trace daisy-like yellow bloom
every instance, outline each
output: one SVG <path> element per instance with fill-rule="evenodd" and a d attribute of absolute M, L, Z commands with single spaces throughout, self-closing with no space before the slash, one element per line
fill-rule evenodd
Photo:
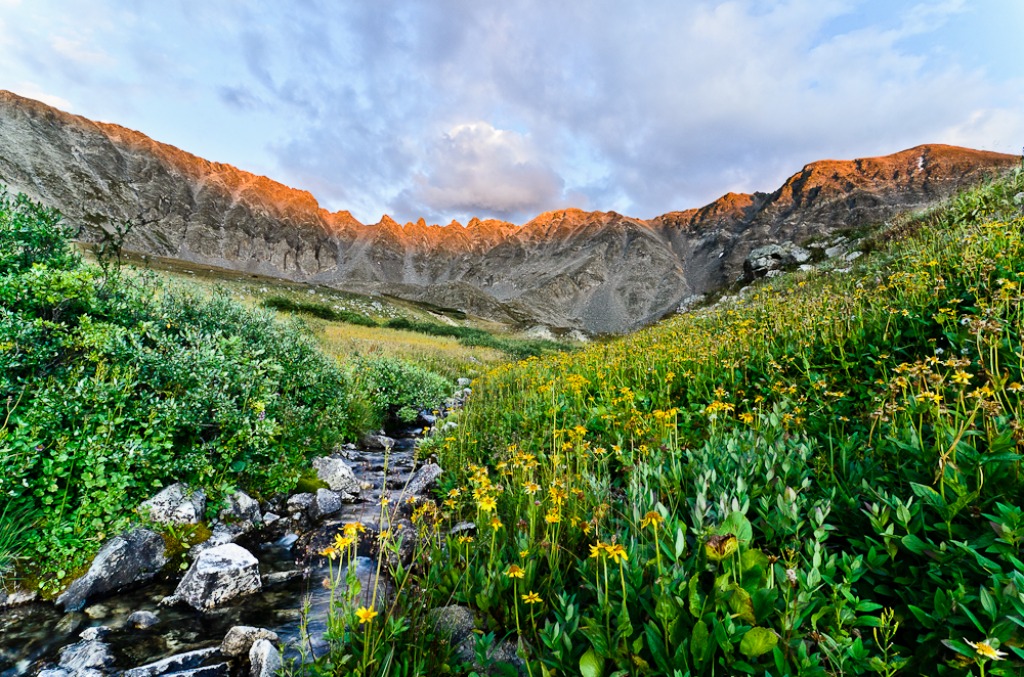
<path fill-rule="evenodd" d="M 493 529 L 497 529 L 502 528 L 503 525 L 501 521 L 498 517 L 495 517 L 490 520 L 490 527 Z"/>
<path fill-rule="evenodd" d="M 641 520 L 641 528 L 645 528 L 652 525 L 656 528 L 662 523 L 664 522 L 664 518 L 656 511 L 653 510 L 646 513 Z"/>
<path fill-rule="evenodd" d="M 484 496 L 479 499 L 478 505 L 480 509 L 486 512 L 490 512 L 496 508 L 496 500 L 492 497 L 488 496 Z"/>
<path fill-rule="evenodd" d="M 590 546 L 590 558 L 596 558 L 600 556 L 605 555 L 608 553 L 610 546 L 600 541 L 595 544 Z"/>
<path fill-rule="evenodd" d="M 1008 653 L 993 648 L 987 639 L 976 643 L 970 641 L 964 638 L 964 641 L 974 649 L 978 655 L 994 661 L 1004 660 Z"/>
<path fill-rule="evenodd" d="M 532 591 L 527 594 L 521 595 L 523 602 L 530 605 L 535 604 L 541 603 L 543 601 L 538 594 Z"/>
<path fill-rule="evenodd" d="M 524 549 L 519 552 L 520 557 L 524 558 L 528 556 L 530 553 L 529 549 Z"/>
<path fill-rule="evenodd" d="M 379 614 L 371 608 L 365 607 L 360 607 L 355 612 L 360 624 L 369 623 Z"/>
<path fill-rule="evenodd" d="M 471 543 L 475 540 L 473 536 L 462 535 L 458 537 L 459 544 Z"/>
<path fill-rule="evenodd" d="M 522 568 L 515 564 L 511 564 L 504 574 L 510 578 L 517 578 L 521 579 L 525 577 L 525 572 Z"/>
<path fill-rule="evenodd" d="M 548 511 L 545 515 L 545 521 L 550 524 L 556 524 L 560 522 L 561 518 L 560 513 L 555 509 L 553 509 Z"/>
<path fill-rule="evenodd" d="M 347 548 L 354 543 L 354 537 L 350 536 L 343 536 L 339 534 L 335 536 L 334 542 L 335 546 L 338 550 L 343 550 Z"/>
<path fill-rule="evenodd" d="M 539 485 L 533 482 L 527 482 L 523 485 L 524 487 L 524 491 L 528 494 L 532 495 L 537 493 L 540 489 Z"/>
<path fill-rule="evenodd" d="M 608 555 L 617 563 L 621 561 L 628 561 L 628 553 L 622 544 L 614 544 L 608 547 Z"/>
<path fill-rule="evenodd" d="M 356 534 L 365 532 L 365 527 L 362 523 L 358 522 L 351 522 L 353 523 L 348 523 L 343 526 L 343 531 L 346 536 L 355 536 Z"/>
<path fill-rule="evenodd" d="M 338 550 L 334 545 L 322 549 L 319 553 L 320 555 L 334 559 L 338 554 Z"/>
<path fill-rule="evenodd" d="M 457 498 L 461 495 L 462 491 L 458 488 L 453 488 L 455 489 L 451 489 L 448 493 L 449 498 Z"/>

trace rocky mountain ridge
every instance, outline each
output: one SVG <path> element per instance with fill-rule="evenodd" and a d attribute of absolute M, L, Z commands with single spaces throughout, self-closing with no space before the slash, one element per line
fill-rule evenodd
<path fill-rule="evenodd" d="M 847 228 L 884 220 L 899 211 L 924 207 L 985 176 L 1017 164 L 1019 157 L 940 145 L 923 145 L 885 157 L 810 163 L 773 193 L 728 194 L 706 206 L 643 220 L 617 214 L 567 209 L 545 213 L 521 226 L 487 218 L 435 227 L 422 221 L 401 225 L 385 215 L 378 224 L 363 225 L 349 213 L 323 210 L 311 194 L 217 162 L 210 162 L 120 126 L 88 120 L 0 90 L 0 182 L 61 210 L 72 224 L 84 224 L 83 238 L 96 239 L 113 224 L 136 223 L 125 246 L 141 252 L 365 293 L 391 295 L 458 309 L 507 323 L 581 329 L 590 333 L 620 333 L 643 326 L 674 310 L 682 300 L 722 288 L 743 276 L 743 262 L 750 252 L 767 244 L 808 241 Z"/>

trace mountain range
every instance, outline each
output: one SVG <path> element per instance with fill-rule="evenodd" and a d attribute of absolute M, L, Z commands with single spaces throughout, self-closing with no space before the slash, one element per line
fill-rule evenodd
<path fill-rule="evenodd" d="M 121 223 L 134 224 L 124 246 L 132 251 L 362 293 L 384 294 L 464 311 L 516 326 L 542 325 L 597 334 L 629 332 L 673 312 L 684 299 L 719 290 L 744 278 L 743 262 L 753 250 L 768 244 L 802 243 L 827 237 L 838 231 L 882 221 L 903 210 L 923 208 L 1019 161 L 1020 157 L 936 144 L 919 146 L 887 156 L 844 161 L 826 160 L 808 164 L 772 193 L 727 194 L 708 205 L 644 220 L 610 212 L 566 209 L 544 213 L 521 225 L 490 219 L 437 226 L 420 221 L 401 225 L 385 215 L 378 224 L 362 224 L 347 211 L 327 212 L 310 194 L 228 165 L 208 161 L 121 126 L 91 120 L 0 90 L 0 182 L 60 210 L 70 223 L 82 226 L 80 238 L 95 241 Z"/>

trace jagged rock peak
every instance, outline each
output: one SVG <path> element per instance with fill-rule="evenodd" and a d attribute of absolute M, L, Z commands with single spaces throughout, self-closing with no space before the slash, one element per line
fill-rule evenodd
<path fill-rule="evenodd" d="M 747 255 L 765 245 L 827 237 L 837 229 L 878 222 L 901 210 L 922 208 L 988 175 L 1017 165 L 1019 157 L 939 145 L 920 146 L 888 156 L 845 161 L 827 160 L 806 165 L 773 193 L 728 193 L 705 207 L 671 213 L 646 221 L 608 212 L 566 208 L 543 213 L 522 227 L 496 219 L 472 218 L 464 228 L 455 220 L 447 227 L 427 225 L 424 219 L 401 226 L 386 214 L 376 226 L 364 226 L 347 211 L 324 211 L 310 194 L 221 163 L 210 162 L 117 125 L 94 122 L 0 90 L 0 181 L 64 212 L 70 222 L 88 227 L 95 238 L 105 222 L 138 222 L 127 243 L 130 250 L 225 268 L 326 285 L 361 293 L 382 293 L 465 311 L 510 324 L 580 329 L 594 334 L 630 331 L 677 309 L 682 300 L 714 291 L 739 279 Z"/>

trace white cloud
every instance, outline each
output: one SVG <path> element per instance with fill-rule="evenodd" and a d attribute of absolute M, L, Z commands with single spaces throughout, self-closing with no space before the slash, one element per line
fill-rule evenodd
<path fill-rule="evenodd" d="M 497 129 L 487 122 L 474 122 L 456 125 L 434 144 L 426 157 L 424 169 L 413 177 L 413 186 L 403 196 L 410 210 L 418 207 L 427 214 L 492 214 L 507 218 L 527 218 L 560 202 L 562 198 L 563 181 L 547 164 L 539 151 L 527 136 L 513 131 Z"/>
<path fill-rule="evenodd" d="M 71 100 L 90 116 L 121 122 L 200 154 L 246 167 L 268 166 L 279 179 L 313 191 L 329 207 L 350 209 L 364 222 L 387 211 L 402 219 L 469 214 L 524 218 L 572 200 L 640 216 L 699 205 L 728 190 L 769 190 L 809 160 L 884 154 L 931 140 L 1016 151 L 1024 122 L 1021 82 L 1010 81 L 1006 65 L 955 30 L 986 23 L 988 13 L 965 0 L 920 0 L 915 4 L 870 0 L 729 0 L 562 3 L 538 0 L 343 3 L 309 0 L 287 4 L 211 3 L 200 0 L 126 4 L 105 0 L 34 0 L 0 13 L 0 81 L 33 83 L 40 95 Z M 1020 13 L 1019 0 L 996 0 L 992 17 Z"/>

